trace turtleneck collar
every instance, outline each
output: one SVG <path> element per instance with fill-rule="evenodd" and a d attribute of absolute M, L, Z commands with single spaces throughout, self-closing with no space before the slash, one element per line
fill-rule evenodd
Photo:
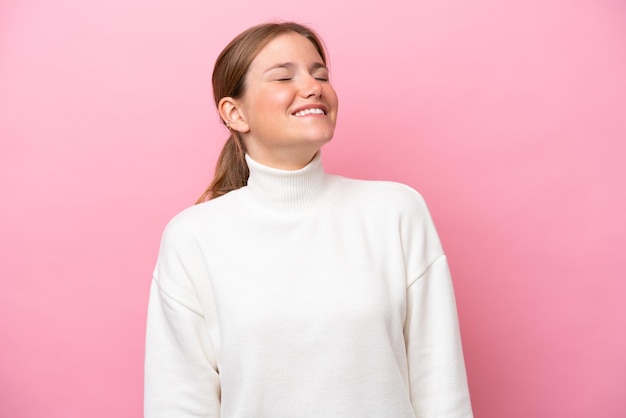
<path fill-rule="evenodd" d="M 249 168 L 250 175 L 246 187 L 243 188 L 244 196 L 249 202 L 259 208 L 278 213 L 296 213 L 306 211 L 317 206 L 329 196 L 331 179 L 335 176 L 326 175 L 321 160 L 321 152 L 318 152 L 310 163 L 301 169 L 291 171 L 273 168 L 257 162 L 246 154 L 245 158 Z"/>

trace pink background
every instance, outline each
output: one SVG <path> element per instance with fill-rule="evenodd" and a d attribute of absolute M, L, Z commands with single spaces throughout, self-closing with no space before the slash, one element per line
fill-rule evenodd
<path fill-rule="evenodd" d="M 217 54 L 233 36 L 250 25 L 272 19 L 294 19 L 314 26 L 329 46 L 334 84 L 340 96 L 340 120 L 334 141 L 324 151 L 328 171 L 356 177 L 396 180 L 413 185 L 426 197 L 451 260 L 475 414 L 481 418 L 626 417 L 626 255 L 626 4 L 620 0 L 402 1 L 367 2 L 326 0 L 311 2 L 241 0 L 237 2 L 139 0 L 85 1 L 6 0 L 0 3 L 0 250 L 3 258 L 0 264 L 0 417 L 141 417 L 144 327 L 148 289 L 162 228 L 173 215 L 196 200 L 211 176 L 216 155 L 226 136 L 211 102 L 210 73 Z"/>

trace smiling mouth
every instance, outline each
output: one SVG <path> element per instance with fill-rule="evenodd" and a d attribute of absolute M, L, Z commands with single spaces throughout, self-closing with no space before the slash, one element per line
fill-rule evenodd
<path fill-rule="evenodd" d="M 310 109 L 305 109 L 297 112 L 292 115 L 297 116 L 304 116 L 312 114 L 322 115 L 326 115 L 326 114 L 323 109 L 317 108 L 308 108 Z"/>

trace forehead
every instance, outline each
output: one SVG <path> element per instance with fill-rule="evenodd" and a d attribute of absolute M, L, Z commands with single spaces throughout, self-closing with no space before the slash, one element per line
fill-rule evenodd
<path fill-rule="evenodd" d="M 286 63 L 290 62 L 297 63 L 303 61 L 308 64 L 316 62 L 323 63 L 323 60 L 312 42 L 302 35 L 294 32 L 289 32 L 277 36 L 264 46 L 251 63 L 251 69 L 262 70 L 267 67 L 280 63 Z"/>

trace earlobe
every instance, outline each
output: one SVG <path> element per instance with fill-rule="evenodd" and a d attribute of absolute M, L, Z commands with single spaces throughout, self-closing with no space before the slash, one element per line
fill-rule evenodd
<path fill-rule="evenodd" d="M 236 131 L 241 133 L 245 133 L 249 131 L 249 127 L 244 117 L 236 100 L 231 97 L 223 97 L 218 104 L 218 109 L 220 116 L 228 128 L 228 129 Z"/>

